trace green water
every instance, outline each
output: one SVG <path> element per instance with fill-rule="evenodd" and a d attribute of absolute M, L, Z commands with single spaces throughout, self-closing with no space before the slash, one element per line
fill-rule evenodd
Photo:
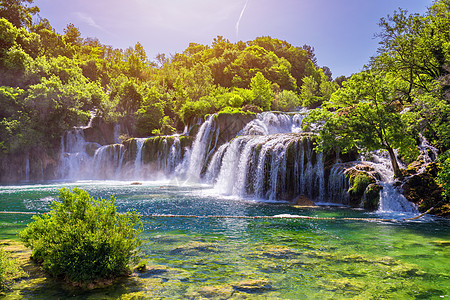
<path fill-rule="evenodd" d="M 271 216 L 283 214 L 325 217 L 393 218 L 398 221 L 385 222 L 381 221 L 368 222 L 340 220 L 270 219 L 160 218 L 156 217 L 143 217 L 145 229 L 143 236 L 145 243 L 142 252 L 148 263 L 148 272 L 120 282 L 109 288 L 90 291 L 75 290 L 52 281 L 36 282 L 21 285 L 5 298 L 44 299 L 58 299 L 70 297 L 76 299 L 215 299 L 450 299 L 450 221 L 427 216 L 417 221 L 401 221 L 411 215 L 367 213 L 363 211 L 341 208 L 317 208 L 301 209 L 288 206 L 217 197 L 205 187 L 184 186 L 173 182 L 147 182 L 139 186 L 133 186 L 128 182 L 78 182 L 69 184 L 57 183 L 44 185 L 12 186 L 0 186 L 0 211 L 24 211 L 45 212 L 61 187 L 78 187 L 86 189 L 95 197 L 108 197 L 112 193 L 116 194 L 119 212 L 134 209 L 143 214 L 169 214 L 211 216 L 215 215 L 238 216 Z M 0 215 L 0 236 L 4 239 L 15 239 L 17 233 L 31 220 L 29 215 Z"/>

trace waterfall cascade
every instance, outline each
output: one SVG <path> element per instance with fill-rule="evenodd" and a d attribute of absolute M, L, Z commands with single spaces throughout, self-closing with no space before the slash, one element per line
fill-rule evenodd
<path fill-rule="evenodd" d="M 217 194 L 264 200 L 283 200 L 290 201 L 302 195 L 318 203 L 332 203 L 349 205 L 349 185 L 347 172 L 350 165 L 342 162 L 338 155 L 334 157 L 324 157 L 324 153 L 314 151 L 314 139 L 311 133 L 302 132 L 301 123 L 307 111 L 295 113 L 265 112 L 251 118 L 245 118 L 238 126 L 229 118 L 224 121 L 214 115 L 209 116 L 207 120 L 201 124 L 194 140 L 187 135 L 179 135 L 130 139 L 122 143 L 118 143 L 119 128 L 114 128 L 115 144 L 103 145 L 85 141 L 83 128 L 75 128 L 64 135 L 61 141 L 61 151 L 60 174 L 62 179 L 74 180 L 79 179 L 150 180 L 164 178 L 175 178 L 192 182 L 209 183 Z M 416 211 L 416 207 L 400 195 L 393 185 L 393 175 L 388 158 L 376 153 L 371 160 L 363 163 L 370 164 L 379 176 L 379 183 L 383 188 L 381 196 L 379 211 Z M 232 133 L 226 131 L 233 124 Z"/>
<path fill-rule="evenodd" d="M 416 206 L 405 198 L 394 185 L 394 172 L 391 166 L 390 160 L 386 152 L 377 151 L 377 152 L 372 153 L 372 157 L 368 163 L 371 165 L 380 176 L 379 183 L 383 188 L 380 193 L 380 200 L 378 210 L 380 212 L 408 212 L 415 213 L 419 211 Z"/>

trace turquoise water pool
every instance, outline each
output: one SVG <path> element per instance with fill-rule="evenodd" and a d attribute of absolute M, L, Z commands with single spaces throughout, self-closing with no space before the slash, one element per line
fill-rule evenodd
<path fill-rule="evenodd" d="M 267 203 L 229 197 L 216 197 L 208 186 L 194 186 L 171 182 L 143 182 L 141 186 L 119 181 L 85 181 L 72 183 L 56 183 L 10 186 L 0 186 L 0 211 L 33 212 L 48 212 L 50 202 L 57 197 L 59 187 L 81 187 L 96 197 L 106 198 L 115 193 L 119 212 L 135 209 L 143 216 L 144 228 L 142 254 L 148 263 L 148 271 L 109 288 L 90 291 L 78 291 L 46 282 L 37 287 L 24 287 L 13 296 L 31 299 L 66 298 L 116 299 L 120 297 L 132 299 L 237 299 L 450 299 L 450 221 L 429 216 L 413 221 L 402 220 L 413 215 L 369 213 L 361 210 L 336 207 L 295 208 L 285 204 Z M 14 215 L 0 214 L 0 234 L 2 239 L 16 239 L 18 231 L 22 230 L 30 220 L 30 215 Z M 153 214 L 172 215 L 220 216 L 264 216 L 297 215 L 315 217 L 333 217 L 335 220 L 293 219 L 262 219 L 154 217 Z M 353 221 L 340 218 L 374 218 L 380 221 Z M 381 221 L 385 218 L 394 219 L 390 221 Z"/>

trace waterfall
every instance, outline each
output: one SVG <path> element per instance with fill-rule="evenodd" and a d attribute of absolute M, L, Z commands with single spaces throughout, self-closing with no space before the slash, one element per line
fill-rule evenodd
<path fill-rule="evenodd" d="M 187 171 L 187 175 L 190 180 L 196 181 L 200 180 L 201 173 L 204 167 L 208 157 L 210 155 L 210 151 L 214 150 L 217 143 L 218 134 L 216 134 L 216 139 L 213 146 L 212 136 L 215 129 L 214 116 L 215 115 L 211 115 L 201 126 L 192 146 L 192 150 L 190 156 L 189 166 Z"/>
<path fill-rule="evenodd" d="M 174 141 L 173 143 L 170 147 L 169 153 L 169 157 L 167 158 L 166 169 L 166 174 L 172 174 L 175 170 L 177 166 L 181 163 L 182 156 L 182 152 L 180 140 L 179 136 L 174 136 Z"/>
<path fill-rule="evenodd" d="M 30 179 L 30 165 L 29 152 L 27 155 L 26 162 L 25 171 L 26 179 L 25 179 L 28 183 Z"/>
<path fill-rule="evenodd" d="M 332 166 L 328 179 L 328 200 L 332 203 L 344 203 L 344 204 L 348 202 L 348 196 L 347 192 L 348 188 L 348 181 L 345 176 L 346 169 L 344 165 L 338 162 Z"/>
<path fill-rule="evenodd" d="M 121 179 L 121 169 L 124 156 L 125 152 L 125 147 L 121 144 L 114 144 L 100 147 L 95 152 L 93 159 L 93 164 L 95 173 L 93 177 L 96 179 Z"/>
<path fill-rule="evenodd" d="M 386 151 L 378 151 L 372 153 L 372 158 L 369 162 L 376 171 L 381 176 L 379 183 L 383 188 L 380 194 L 380 201 L 378 209 L 378 212 L 406 212 L 417 213 L 418 209 L 415 204 L 412 203 L 407 200 L 394 185 L 394 172 L 392 168 L 390 160 Z"/>
<path fill-rule="evenodd" d="M 139 179 L 139 178 L 144 175 L 141 173 L 142 161 L 142 151 L 146 138 L 136 138 L 136 156 L 134 162 L 134 179 Z"/>
<path fill-rule="evenodd" d="M 214 189 L 220 194 L 268 200 L 291 200 L 303 192 L 312 199 L 323 200 L 326 196 L 323 161 L 321 156 L 317 155 L 316 160 L 309 163 L 310 169 L 304 169 L 302 162 L 305 155 L 313 157 L 313 150 L 306 142 L 309 138 L 303 134 L 288 133 L 290 134 L 278 134 L 263 136 L 238 136 L 229 143 L 222 145 L 214 155 L 209 165 L 205 176 L 207 181 L 214 184 Z M 300 182 L 298 174 L 311 180 Z"/>
<path fill-rule="evenodd" d="M 257 118 L 246 125 L 240 134 L 243 135 L 267 135 L 281 133 L 298 133 L 302 131 L 301 127 L 301 123 L 304 117 L 307 113 L 306 110 L 298 113 L 294 113 L 288 114 L 276 112 L 265 112 L 258 114 Z"/>
<path fill-rule="evenodd" d="M 75 128 L 70 131 L 66 132 L 61 139 L 61 153 L 60 157 L 61 161 L 60 166 L 60 177 L 63 179 L 70 179 L 68 180 L 80 179 L 92 173 L 93 171 L 88 163 L 89 157 L 86 150 L 87 146 L 93 144 L 85 141 L 84 135 L 83 128 Z"/>

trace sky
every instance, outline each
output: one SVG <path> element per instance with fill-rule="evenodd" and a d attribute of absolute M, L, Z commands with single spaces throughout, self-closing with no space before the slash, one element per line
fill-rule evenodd
<path fill-rule="evenodd" d="M 123 49 L 134 46 L 138 41 L 142 44 L 150 60 L 154 60 L 157 54 L 163 53 L 167 55 L 183 52 L 191 42 L 210 45 L 215 37 L 222 36 L 232 42 L 252 40 L 261 36 L 269 36 L 287 41 L 294 46 L 300 46 L 307 44 L 314 47 L 319 66 L 329 66 L 335 78 L 341 75 L 349 76 L 362 70 L 363 66 L 368 63 L 370 57 L 376 54 L 379 40 L 374 35 L 381 31 L 378 25 L 380 18 L 390 15 L 399 8 L 407 9 L 411 13 L 423 14 L 432 3 L 432 0 L 125 0 L 35 0 L 34 4 L 40 8 L 40 17 L 48 19 L 58 33 L 62 33 L 67 24 L 72 23 L 80 30 L 83 37 L 94 37 L 99 39 L 101 43 Z"/>

